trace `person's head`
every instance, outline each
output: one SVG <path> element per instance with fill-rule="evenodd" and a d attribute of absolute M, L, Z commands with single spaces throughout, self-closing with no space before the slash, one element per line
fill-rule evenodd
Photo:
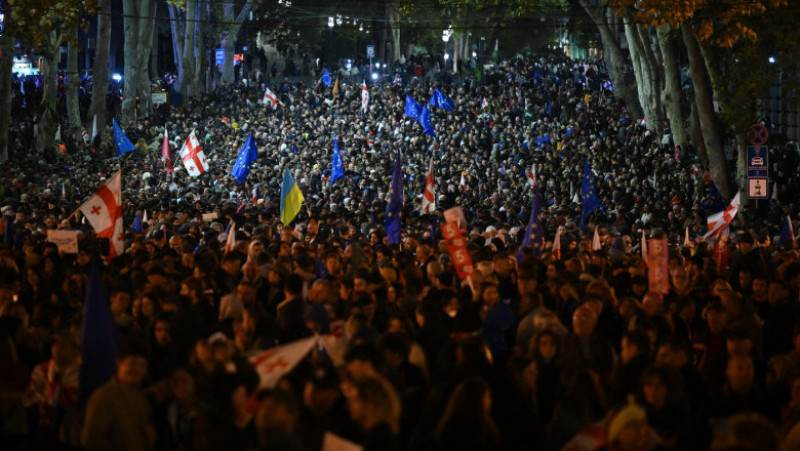
<path fill-rule="evenodd" d="M 538 285 L 537 277 L 534 268 L 520 268 L 517 286 L 521 296 L 531 295 L 535 293 Z"/>
<path fill-rule="evenodd" d="M 759 298 L 763 301 L 763 297 L 767 295 L 768 288 L 767 277 L 761 274 L 754 274 L 752 279 L 751 288 L 752 293 L 754 297 Z"/>
<path fill-rule="evenodd" d="M 729 356 L 738 355 L 748 355 L 751 353 L 753 346 L 753 342 L 746 329 L 742 328 L 732 328 L 726 335 L 726 348 Z"/>
<path fill-rule="evenodd" d="M 666 406 L 669 400 L 669 382 L 670 376 L 668 367 L 656 366 L 651 366 L 642 374 L 641 381 L 641 397 L 643 402 L 647 405 L 655 409 L 661 409 Z"/>
<path fill-rule="evenodd" d="M 775 305 L 788 299 L 790 295 L 790 291 L 788 285 L 781 281 L 774 281 L 769 284 L 768 291 L 768 301 L 771 305 Z"/>
<path fill-rule="evenodd" d="M 559 343 L 558 337 L 554 331 L 545 329 L 538 333 L 534 338 L 535 346 L 532 350 L 535 356 L 545 361 L 550 361 L 557 355 Z"/>
<path fill-rule="evenodd" d="M 164 347 L 169 346 L 172 342 L 171 328 L 171 324 L 167 317 L 158 317 L 153 324 L 153 337 L 158 346 Z"/>
<path fill-rule="evenodd" d="M 480 377 L 471 377 L 459 383 L 453 391 L 443 413 L 436 430 L 437 440 L 445 440 L 449 434 L 461 432 L 466 433 L 465 428 L 473 429 L 478 428 L 484 429 L 495 438 L 497 437 L 497 430 L 491 415 L 491 408 L 492 402 L 490 385 Z"/>
<path fill-rule="evenodd" d="M 593 333 L 596 325 L 598 316 L 596 310 L 587 304 L 581 304 L 575 311 L 573 315 L 573 332 L 578 336 L 582 338 L 587 338 Z"/>
<path fill-rule="evenodd" d="M 651 344 L 649 336 L 644 332 L 637 330 L 632 330 L 625 333 L 622 338 L 620 357 L 623 363 L 627 363 L 639 356 L 649 356 L 651 352 Z"/>
<path fill-rule="evenodd" d="M 705 319 L 710 331 L 715 334 L 722 333 L 727 322 L 727 310 L 719 301 L 712 301 L 705 309 Z"/>
<path fill-rule="evenodd" d="M 609 423 L 607 434 L 607 442 L 616 445 L 616 449 L 623 451 L 635 451 L 653 449 L 654 444 L 650 438 L 649 427 L 645 410 L 635 403 L 631 403 L 621 409 L 614 415 Z"/>
<path fill-rule="evenodd" d="M 79 351 L 78 342 L 74 334 L 67 331 L 59 331 L 54 334 L 51 349 L 52 358 L 56 362 L 57 366 L 63 369 L 73 364 L 79 356 Z"/>
<path fill-rule="evenodd" d="M 275 390 L 268 390 L 260 392 L 258 396 L 259 402 L 254 421 L 262 444 L 265 444 L 270 438 L 272 434 L 292 431 L 296 424 L 299 416 L 300 410 L 299 404 L 293 392 L 277 389 Z"/>
<path fill-rule="evenodd" d="M 365 344 L 361 344 L 352 347 L 347 353 L 345 357 L 346 364 L 345 366 L 348 377 L 354 380 L 358 380 L 380 375 L 384 371 L 385 361 L 380 351 L 372 345 Z"/>
<path fill-rule="evenodd" d="M 714 451 L 744 450 L 777 451 L 781 449 L 797 449 L 792 447 L 781 448 L 779 435 L 773 422 L 759 413 L 739 413 L 728 418 L 714 430 L 714 435 L 709 450 Z"/>
<path fill-rule="evenodd" d="M 341 394 L 339 390 L 340 381 L 335 369 L 327 365 L 321 365 L 316 367 L 312 370 L 310 379 L 306 383 L 303 390 L 303 403 L 310 411 L 316 415 L 322 415 L 331 410 L 339 399 Z"/>
<path fill-rule="evenodd" d="M 500 299 L 499 293 L 496 285 L 492 284 L 493 283 L 484 282 L 481 287 L 481 292 L 480 299 L 486 306 L 491 307 L 498 303 Z"/>
<path fill-rule="evenodd" d="M 391 384 L 379 375 L 358 380 L 348 381 L 342 384 L 342 391 L 347 400 L 348 410 L 352 419 L 361 425 L 364 430 L 368 430 L 375 426 L 382 424 L 388 425 L 395 434 L 399 432 L 399 424 L 401 412 L 401 404 L 398 396 Z"/>
<path fill-rule="evenodd" d="M 336 277 L 340 276 L 341 274 L 342 261 L 339 252 L 333 250 L 328 252 L 326 256 L 324 261 L 325 267 L 329 275 Z"/>
<path fill-rule="evenodd" d="M 311 286 L 308 293 L 308 299 L 309 303 L 324 303 L 329 301 L 332 287 L 330 281 L 326 279 L 317 279 Z"/>
<path fill-rule="evenodd" d="M 194 375 L 185 367 L 179 367 L 174 370 L 169 380 L 171 391 L 173 396 L 179 403 L 188 401 L 194 398 L 196 391 Z"/>
<path fill-rule="evenodd" d="M 248 282 L 242 281 L 237 285 L 236 290 L 236 296 L 241 300 L 243 304 L 250 305 L 255 304 L 256 296 L 256 289 L 254 285 Z"/>
<path fill-rule="evenodd" d="M 678 265 L 673 269 L 671 281 L 674 288 L 676 292 L 682 293 L 689 287 L 690 283 L 689 272 L 684 266 Z"/>
<path fill-rule="evenodd" d="M 302 293 L 303 285 L 304 281 L 302 277 L 298 274 L 292 273 L 287 276 L 285 280 L 284 289 L 284 293 L 286 294 L 287 298 L 291 297 L 292 298 L 300 297 Z"/>
<path fill-rule="evenodd" d="M 121 384 L 127 386 L 134 386 L 138 385 L 147 372 L 148 368 L 147 352 L 146 347 L 143 343 L 135 339 L 130 338 L 123 341 L 120 345 L 117 354 L 117 381 Z"/>

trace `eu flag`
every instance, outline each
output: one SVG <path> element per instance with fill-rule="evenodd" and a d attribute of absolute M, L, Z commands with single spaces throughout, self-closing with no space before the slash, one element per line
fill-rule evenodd
<path fill-rule="evenodd" d="M 131 151 L 135 150 L 135 147 L 132 143 L 127 137 L 115 119 L 113 119 L 114 137 L 117 158 L 124 154 Z"/>
<path fill-rule="evenodd" d="M 332 169 L 330 181 L 331 187 L 335 182 L 335 181 L 343 177 L 344 177 L 344 170 L 343 163 L 338 145 L 338 140 L 334 139 L 333 155 L 332 160 Z"/>
<path fill-rule="evenodd" d="M 780 236 L 776 244 L 777 247 L 780 248 L 784 247 L 789 241 L 795 241 L 795 236 L 791 219 L 788 215 L 784 221 Z"/>
<path fill-rule="evenodd" d="M 405 115 L 414 119 L 419 119 L 421 111 L 421 105 L 409 95 L 407 93 L 405 104 Z"/>
<path fill-rule="evenodd" d="M 593 176 L 588 159 L 586 159 L 583 170 L 582 179 L 582 189 L 581 193 L 583 210 L 582 212 L 579 226 L 582 231 L 584 229 L 585 219 L 594 211 L 598 209 L 602 209 L 599 199 L 596 194 L 595 187 L 593 181 Z"/>
<path fill-rule="evenodd" d="M 541 193 L 538 186 L 534 184 L 534 199 L 527 227 L 519 250 L 517 254 L 517 261 L 520 265 L 523 261 L 523 249 L 526 245 L 532 247 L 537 256 L 541 257 L 543 242 L 543 235 L 541 223 L 541 204 L 542 202 Z"/>
<path fill-rule="evenodd" d="M 81 328 L 81 338 L 80 343 L 81 363 L 79 373 L 79 395 L 80 405 L 84 406 L 95 389 L 107 382 L 116 372 L 116 349 L 119 338 L 119 332 L 111 312 L 107 297 L 104 291 L 100 274 L 97 263 L 93 262 L 91 266 Z"/>
<path fill-rule="evenodd" d="M 435 131 L 431 121 L 430 111 L 428 110 L 427 105 L 423 106 L 420 114 L 419 121 L 423 128 L 425 133 L 432 137 L 436 137 Z"/>
<path fill-rule="evenodd" d="M 324 85 L 328 87 L 332 87 L 333 85 L 330 75 L 327 69 L 322 73 L 321 80 Z"/>
<path fill-rule="evenodd" d="M 385 227 L 389 242 L 393 244 L 399 244 L 401 241 L 400 236 L 401 229 L 400 214 L 403 203 L 403 176 L 401 162 L 401 156 L 398 152 L 389 194 L 390 195 L 389 202 L 386 208 L 386 220 Z"/>
<path fill-rule="evenodd" d="M 250 173 L 250 166 L 257 157 L 257 153 L 252 133 L 251 133 L 242 148 L 232 169 L 231 173 L 240 185 Z"/>
<path fill-rule="evenodd" d="M 449 113 L 454 107 L 454 102 L 448 97 L 443 94 L 436 88 L 428 104 L 435 107 L 443 109 Z"/>
<path fill-rule="evenodd" d="M 139 233 L 143 232 L 142 231 L 142 218 L 140 213 L 136 213 L 135 217 L 131 225 L 131 229 Z"/>

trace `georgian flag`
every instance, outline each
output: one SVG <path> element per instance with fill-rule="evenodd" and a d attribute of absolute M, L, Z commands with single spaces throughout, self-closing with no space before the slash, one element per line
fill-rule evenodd
<path fill-rule="evenodd" d="M 208 164 L 199 142 L 193 130 L 184 143 L 180 153 L 181 158 L 190 176 L 195 177 L 205 172 L 208 168 Z"/>
<path fill-rule="evenodd" d="M 318 336 L 312 336 L 258 353 L 249 359 L 250 363 L 255 367 L 260 379 L 260 388 L 272 388 L 280 381 L 281 377 L 290 372 L 314 347 L 318 340 Z"/>
<path fill-rule="evenodd" d="M 592 244 L 592 251 L 595 252 L 602 249 L 602 246 L 599 234 L 598 229 L 599 228 L 595 227 L 593 239 Z"/>
<path fill-rule="evenodd" d="M 561 260 L 561 238 L 564 230 L 564 226 L 558 226 L 555 237 L 553 242 L 552 249 L 552 255 L 555 260 Z"/>
<path fill-rule="evenodd" d="M 283 107 L 283 103 L 279 101 L 276 95 L 267 87 L 263 97 L 262 103 L 265 105 L 270 104 L 273 108 L 279 105 Z"/>
<path fill-rule="evenodd" d="M 429 169 L 426 180 L 422 201 L 422 205 L 421 209 L 423 214 L 429 214 L 434 212 L 436 207 L 435 199 L 433 165 L 433 157 L 432 157 L 429 165 Z"/>
<path fill-rule="evenodd" d="M 365 114 L 367 112 L 368 106 L 370 100 L 370 96 L 369 91 L 366 86 L 364 81 L 362 81 L 362 110 Z"/>
<path fill-rule="evenodd" d="M 740 193 L 737 193 L 728 206 L 723 211 L 712 214 L 707 219 L 707 223 L 709 230 L 703 238 L 707 239 L 719 236 L 722 231 L 729 226 L 738 212 L 740 205 Z"/>
<path fill-rule="evenodd" d="M 536 183 L 536 168 L 535 164 L 534 164 L 531 169 L 531 170 L 528 174 L 528 178 L 527 182 L 529 187 L 534 187 Z"/>
<path fill-rule="evenodd" d="M 122 254 L 124 234 L 121 201 L 121 172 L 118 171 L 91 197 L 79 208 L 81 212 L 92 226 L 98 238 L 108 238 L 110 243 L 109 259 Z"/>

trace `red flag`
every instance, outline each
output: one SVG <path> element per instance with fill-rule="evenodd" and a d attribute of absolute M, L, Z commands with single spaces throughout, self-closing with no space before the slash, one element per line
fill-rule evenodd
<path fill-rule="evenodd" d="M 80 210 L 92 226 L 98 238 L 108 238 L 110 242 L 110 249 L 109 258 L 113 258 L 123 253 L 123 241 L 124 237 L 121 201 L 121 172 L 118 171 L 91 197 L 81 206 Z"/>
<path fill-rule="evenodd" d="M 435 199 L 433 165 L 433 157 L 432 157 L 429 165 L 429 169 L 426 180 L 423 196 L 421 209 L 423 214 L 429 214 L 434 212 L 436 207 Z"/>
<path fill-rule="evenodd" d="M 648 260 L 647 264 L 649 279 L 649 290 L 653 292 L 664 294 L 668 294 L 669 290 L 668 248 L 667 239 L 662 237 L 661 239 L 650 239 L 648 247 Z"/>
<path fill-rule="evenodd" d="M 195 177 L 203 173 L 208 169 L 208 165 L 204 153 L 200 144 L 195 135 L 193 130 L 184 143 L 180 153 L 183 162 L 190 176 Z"/>
<path fill-rule="evenodd" d="M 169 144 L 168 134 L 166 124 L 165 126 L 165 131 L 162 146 L 162 156 L 165 160 L 165 168 L 167 174 L 172 174 L 174 171 L 173 161 L 171 156 Z"/>

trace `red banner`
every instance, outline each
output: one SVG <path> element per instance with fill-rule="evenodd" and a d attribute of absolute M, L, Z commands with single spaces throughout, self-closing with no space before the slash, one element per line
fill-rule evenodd
<path fill-rule="evenodd" d="M 474 271 L 474 267 L 471 258 L 467 249 L 466 242 L 462 236 L 457 222 L 453 221 L 442 225 L 441 230 L 454 266 L 460 279 L 463 279 L 471 275 Z"/>
<path fill-rule="evenodd" d="M 649 273 L 649 291 L 668 295 L 669 289 L 668 251 L 667 239 L 663 238 L 660 239 L 648 239 L 648 252 L 647 265 Z"/>

